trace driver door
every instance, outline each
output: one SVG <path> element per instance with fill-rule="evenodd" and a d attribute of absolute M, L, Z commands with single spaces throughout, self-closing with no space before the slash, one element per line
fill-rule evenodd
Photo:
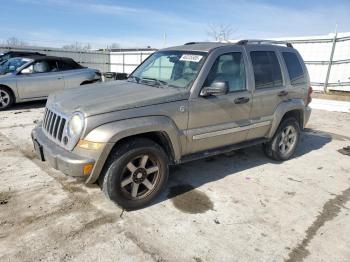
<path fill-rule="evenodd" d="M 252 102 L 252 95 L 248 84 L 246 71 L 247 60 L 242 47 L 231 47 L 231 51 L 219 54 L 216 59 L 211 68 L 204 83 L 203 87 L 209 86 L 214 82 L 227 82 L 229 89 L 229 93 L 220 95 L 213 95 L 205 97 L 199 95 L 195 98 L 191 98 L 189 102 L 189 120 L 187 136 L 188 140 L 186 154 L 192 154 L 198 152 L 205 151 L 245 141 L 248 133 L 249 122 L 249 118 Z"/>
<path fill-rule="evenodd" d="M 36 99 L 45 98 L 51 93 L 59 90 L 64 89 L 64 81 L 63 77 L 62 72 L 58 71 L 57 63 L 53 60 L 44 60 L 42 61 L 37 61 L 27 67 L 28 68 L 23 69 L 21 73 L 17 75 L 17 82 L 18 92 L 21 99 Z"/>

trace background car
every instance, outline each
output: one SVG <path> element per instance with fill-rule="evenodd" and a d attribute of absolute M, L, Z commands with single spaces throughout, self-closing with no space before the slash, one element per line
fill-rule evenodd
<path fill-rule="evenodd" d="M 70 58 L 47 56 L 40 55 L 21 58 L 12 58 L 0 65 L 0 110 L 8 108 L 14 103 L 28 101 L 45 99 L 50 93 L 64 89 L 101 81 L 101 73 L 97 70 L 84 67 L 79 64 Z"/>
<path fill-rule="evenodd" d="M 46 55 L 38 52 L 19 51 L 9 51 L 2 54 L 0 54 L 0 64 L 2 64 L 2 62 L 7 60 L 11 58 L 20 57 L 38 56 L 44 56 Z"/>

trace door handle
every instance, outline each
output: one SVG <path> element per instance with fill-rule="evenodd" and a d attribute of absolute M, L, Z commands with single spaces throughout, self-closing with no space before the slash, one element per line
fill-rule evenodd
<path fill-rule="evenodd" d="M 288 92 L 284 90 L 278 93 L 279 98 L 280 97 L 287 96 L 288 94 Z"/>
<path fill-rule="evenodd" d="M 63 79 L 63 77 L 57 77 L 58 81 L 59 80 Z"/>
<path fill-rule="evenodd" d="M 234 101 L 235 104 L 243 104 L 249 102 L 250 99 L 247 97 L 238 97 L 240 98 L 236 98 Z"/>

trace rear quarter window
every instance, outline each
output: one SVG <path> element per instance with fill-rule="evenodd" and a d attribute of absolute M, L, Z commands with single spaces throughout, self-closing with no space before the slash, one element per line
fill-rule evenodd
<path fill-rule="evenodd" d="M 81 69 L 83 67 L 77 63 L 73 60 L 59 60 L 58 63 L 60 70 L 64 71 L 67 70 Z"/>
<path fill-rule="evenodd" d="M 305 74 L 304 74 L 302 66 L 296 54 L 291 52 L 282 52 L 282 55 L 286 65 L 288 72 L 291 84 L 294 85 L 301 85 L 306 83 Z"/>

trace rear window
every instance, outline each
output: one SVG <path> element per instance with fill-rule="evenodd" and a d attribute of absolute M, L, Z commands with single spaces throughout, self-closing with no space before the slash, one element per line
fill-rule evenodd
<path fill-rule="evenodd" d="M 304 73 L 300 62 L 296 54 L 291 52 L 283 52 L 282 54 L 287 68 L 290 80 L 292 85 L 296 85 L 305 84 L 306 82 Z"/>
<path fill-rule="evenodd" d="M 250 54 L 252 62 L 254 72 L 255 82 L 255 88 L 257 89 L 274 88 L 282 86 L 283 83 L 282 78 L 281 69 L 275 52 L 271 51 L 252 51 Z"/>

